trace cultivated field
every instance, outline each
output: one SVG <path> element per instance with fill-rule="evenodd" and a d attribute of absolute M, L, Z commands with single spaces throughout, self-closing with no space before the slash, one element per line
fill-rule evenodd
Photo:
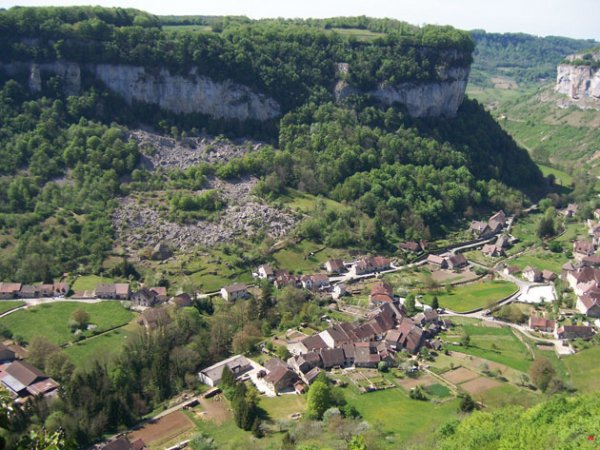
<path fill-rule="evenodd" d="M 443 377 L 451 383 L 456 385 L 478 378 L 479 374 L 463 367 L 459 367 L 443 374 Z"/>
<path fill-rule="evenodd" d="M 139 429 L 130 433 L 129 439 L 133 441 L 141 438 L 151 449 L 155 449 L 164 448 L 164 444 L 174 440 L 194 428 L 194 424 L 185 414 L 180 411 L 176 411 L 165 416 L 155 421 L 146 424 Z"/>

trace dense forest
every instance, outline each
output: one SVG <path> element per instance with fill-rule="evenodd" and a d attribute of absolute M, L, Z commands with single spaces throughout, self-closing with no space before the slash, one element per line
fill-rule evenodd
<path fill-rule="evenodd" d="M 488 33 L 482 30 L 474 30 L 470 32 L 475 44 L 473 71 L 471 81 L 476 84 L 489 85 L 491 76 L 501 75 L 513 78 L 519 83 L 528 83 L 537 82 L 541 79 L 554 79 L 556 75 L 556 67 L 567 55 L 577 53 L 596 44 L 593 40 L 574 39 L 555 36 L 540 37 L 521 33 Z"/>

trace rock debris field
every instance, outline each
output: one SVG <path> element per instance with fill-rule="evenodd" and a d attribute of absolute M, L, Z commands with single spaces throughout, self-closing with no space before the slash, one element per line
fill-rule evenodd
<path fill-rule="evenodd" d="M 227 182 L 217 179 L 210 179 L 208 189 L 216 189 L 227 200 L 227 205 L 216 220 L 210 221 L 201 220 L 194 224 L 179 224 L 168 221 L 167 211 L 162 210 L 147 199 L 129 196 L 122 199 L 112 218 L 119 242 L 128 249 L 140 249 L 153 246 L 162 242 L 176 249 L 186 251 L 198 245 L 210 247 L 240 238 L 250 237 L 264 231 L 269 237 L 280 238 L 286 235 L 296 224 L 299 218 L 288 212 L 277 209 L 263 203 L 251 193 L 258 179 L 249 177 L 237 182 Z"/>
<path fill-rule="evenodd" d="M 163 169 L 184 169 L 203 162 L 209 163 L 226 162 L 232 159 L 240 157 L 249 152 L 258 150 L 262 147 L 262 143 L 248 141 L 242 144 L 236 144 L 224 139 L 204 137 L 185 138 L 180 140 L 141 130 L 132 130 L 128 136 L 137 143 L 143 156 L 142 160 L 144 165 L 150 170 Z"/>

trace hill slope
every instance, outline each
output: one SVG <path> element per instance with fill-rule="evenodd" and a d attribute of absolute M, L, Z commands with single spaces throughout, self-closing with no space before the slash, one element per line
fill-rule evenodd
<path fill-rule="evenodd" d="M 227 190 L 243 176 L 247 187 L 244 196 L 262 204 L 278 202 L 290 187 L 343 202 L 346 208 L 322 211 L 298 225 L 298 235 L 337 246 L 385 251 L 398 239 L 442 237 L 469 216 L 492 209 L 518 210 L 526 200 L 525 195 L 544 187 L 540 172 L 528 157 L 482 108 L 472 102 L 461 103 L 473 45 L 467 34 L 447 27 L 413 27 L 397 21 L 369 19 L 359 25 L 352 20 L 231 22 L 218 32 L 164 31 L 152 17 L 138 11 L 85 8 L 13 9 L 0 13 L 0 50 L 4 71 L 0 103 L 2 168 L 3 204 L 1 212 L 3 260 L 0 277 L 31 281 L 47 279 L 69 270 L 99 271 L 108 254 L 144 256 L 156 241 L 172 239 L 176 248 L 188 248 L 181 239 L 206 230 L 236 223 L 231 232 L 220 232 L 219 239 L 187 239 L 213 246 L 242 237 L 255 245 L 289 232 L 296 219 L 273 210 L 272 206 L 252 207 L 266 215 L 248 217 Z M 161 94 L 189 82 L 195 86 L 208 81 L 233 91 L 244 85 L 248 90 L 232 100 L 233 108 L 250 104 L 252 95 L 278 103 L 281 117 L 227 118 L 213 112 L 177 112 L 151 100 L 154 87 Z M 172 167 L 149 164 L 169 157 L 160 149 L 140 149 L 127 129 L 141 123 L 167 133 L 190 146 L 208 137 L 205 132 L 263 136 L 275 145 L 252 145 L 227 157 L 192 159 L 195 163 Z M 454 103 L 452 112 L 426 107 L 426 114 L 415 114 L 411 98 L 446 105 L 443 92 L 449 92 Z M 149 102 L 121 96 L 118 86 L 149 95 Z M 361 26 L 378 37 L 361 40 L 346 32 Z M 378 92 L 394 92 L 398 101 L 387 105 Z M 142 215 L 157 224 L 146 234 Z M 140 76 L 125 82 L 118 78 L 125 72 Z M 114 223 L 119 229 L 120 241 L 115 242 Z M 202 104 L 204 97 L 184 100 Z M 126 228 L 138 230 L 131 234 L 121 232 Z"/>
<path fill-rule="evenodd" d="M 444 427 L 441 431 L 442 438 L 435 448 L 448 450 L 453 449 L 486 449 L 513 448 L 538 450 L 545 449 L 567 448 L 572 449 L 595 448 L 595 442 L 600 434 L 600 410 L 596 395 L 570 397 L 556 397 L 527 410 L 517 407 L 507 407 L 491 412 L 476 412 L 461 422 Z"/>

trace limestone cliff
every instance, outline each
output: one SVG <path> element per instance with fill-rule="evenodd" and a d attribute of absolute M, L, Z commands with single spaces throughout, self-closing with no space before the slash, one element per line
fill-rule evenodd
<path fill-rule="evenodd" d="M 65 91 L 68 95 L 75 94 L 81 89 L 81 77 L 89 74 L 103 83 L 106 87 L 122 96 L 128 103 L 139 102 L 157 105 L 164 110 L 176 113 L 200 113 L 221 119 L 254 120 L 265 121 L 279 117 L 282 113 L 280 105 L 272 98 L 231 80 L 217 81 L 205 76 L 198 75 L 194 69 L 185 76 L 170 73 L 167 69 L 150 69 L 138 66 L 109 64 L 80 64 L 64 61 L 57 61 L 50 63 L 39 63 L 15 62 L 0 64 L 0 69 L 13 75 L 24 71 L 28 76 L 30 89 L 37 92 L 42 88 L 42 79 L 56 74 L 62 77 Z M 454 117 L 463 100 L 469 75 L 469 67 L 452 63 L 452 57 L 444 59 L 445 63 L 436 68 L 436 80 L 397 83 L 393 85 L 381 84 L 369 92 L 360 92 L 344 80 L 349 70 L 348 64 L 338 63 L 338 81 L 333 89 L 337 101 L 356 93 L 369 95 L 386 105 L 397 103 L 403 104 L 412 117 Z"/>
<path fill-rule="evenodd" d="M 556 92 L 567 95 L 569 100 L 568 104 L 573 104 L 583 108 L 600 108 L 600 69 L 596 68 L 592 65 L 584 64 L 577 64 L 580 60 L 579 55 L 573 55 L 567 58 L 567 62 L 558 66 L 557 71 Z M 600 59 L 600 54 L 597 54 L 592 57 L 597 60 Z"/>
<path fill-rule="evenodd" d="M 281 116 L 280 106 L 274 99 L 254 91 L 248 87 L 228 80 L 216 81 L 204 76 L 200 76 L 193 70 L 185 76 L 170 74 L 167 69 L 152 70 L 137 66 L 102 64 L 94 65 L 88 64 L 82 66 L 73 62 L 59 61 L 39 64 L 22 62 L 0 63 L 0 68 L 11 75 L 26 72 L 29 78 L 29 88 L 34 91 L 40 91 L 43 77 L 54 75 L 61 75 L 66 95 L 76 94 L 81 88 L 81 73 L 89 73 L 111 90 L 119 94 L 129 103 L 135 101 L 158 105 L 164 110 L 176 113 L 201 113 L 220 119 L 255 120 L 264 121 Z"/>
<path fill-rule="evenodd" d="M 452 50 L 443 52 L 443 63 L 435 67 L 436 81 L 424 81 L 404 82 L 392 85 L 382 83 L 375 89 L 366 93 L 375 98 L 384 105 L 401 104 L 405 106 L 409 115 L 413 117 L 454 117 L 463 101 L 470 71 L 470 67 L 458 62 L 464 55 L 457 51 Z M 353 94 L 361 93 L 346 81 L 350 68 L 347 63 L 337 63 L 337 75 L 340 80 L 336 84 L 334 94 L 338 102 Z M 426 53 L 429 49 L 423 49 Z"/>
<path fill-rule="evenodd" d="M 99 64 L 91 68 L 96 78 L 100 80 L 108 87 L 122 96 L 128 102 L 137 101 L 159 105 L 162 109 L 177 113 L 203 113 L 216 118 L 245 120 L 250 119 L 265 121 L 281 115 L 279 104 L 270 97 L 256 92 L 245 86 L 228 80 L 222 81 L 215 81 L 205 76 L 198 76 L 193 69 L 187 76 L 173 75 L 166 69 L 152 71 L 141 67 L 122 65 Z"/>

